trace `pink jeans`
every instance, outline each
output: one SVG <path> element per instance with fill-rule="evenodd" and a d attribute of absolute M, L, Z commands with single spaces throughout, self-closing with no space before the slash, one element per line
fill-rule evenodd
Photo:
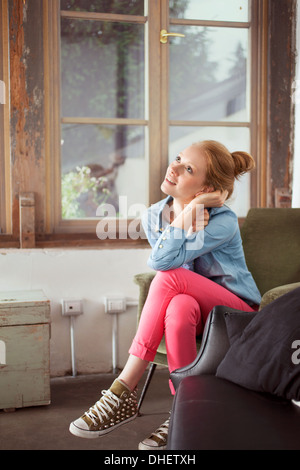
<path fill-rule="evenodd" d="M 197 354 L 196 337 L 202 333 L 208 315 L 212 308 L 218 305 L 223 305 L 248 312 L 254 310 L 249 305 L 228 290 L 212 281 L 198 274 L 183 268 L 171 270 L 157 273 L 150 286 L 148 296 L 143 309 L 137 331 L 129 351 L 133 355 L 148 361 L 153 361 L 158 347 L 164 334 L 166 345 L 168 365 L 170 371 L 183 367 L 193 362 Z"/>

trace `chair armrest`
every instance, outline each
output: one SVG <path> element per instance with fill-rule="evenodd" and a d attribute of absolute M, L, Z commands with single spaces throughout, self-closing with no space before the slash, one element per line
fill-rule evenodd
<path fill-rule="evenodd" d="M 279 286 L 268 291 L 263 295 L 260 305 L 259 310 L 260 310 L 267 305 L 278 298 L 279 297 L 295 289 L 300 286 L 300 282 L 289 284 Z"/>
<path fill-rule="evenodd" d="M 156 272 L 144 272 L 146 273 L 141 273 L 134 276 L 134 281 L 139 287 L 139 303 L 138 307 L 137 324 L 138 324 L 143 307 L 147 297 L 150 286 L 151 283 L 156 274 Z"/>
<path fill-rule="evenodd" d="M 203 333 L 202 341 L 200 349 L 196 358 L 191 364 L 182 368 L 173 371 L 170 375 L 171 380 L 175 389 L 176 390 L 180 382 L 184 377 L 193 375 L 212 374 L 214 375 L 219 364 L 225 355 L 230 345 L 227 332 L 224 314 L 229 308 L 222 306 L 216 306 L 210 313 L 207 319 Z"/>
<path fill-rule="evenodd" d="M 224 306 L 216 306 L 211 311 L 207 319 L 203 334 L 201 346 L 196 359 L 190 364 L 182 368 L 173 371 L 170 375 L 171 380 L 175 389 L 176 390 L 181 380 L 186 376 L 203 375 L 215 375 L 217 368 L 225 356 L 230 346 L 230 343 L 227 331 L 225 316 L 227 314 L 231 315 L 245 313 L 241 311 Z M 250 314 L 244 317 L 240 318 L 236 326 L 237 330 L 242 332 L 253 317 Z M 253 315 L 257 314 L 253 311 Z"/>

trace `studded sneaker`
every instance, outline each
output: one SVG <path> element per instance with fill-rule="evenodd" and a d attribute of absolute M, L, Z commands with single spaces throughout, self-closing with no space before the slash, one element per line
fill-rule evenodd
<path fill-rule="evenodd" d="M 102 390 L 102 397 L 86 412 L 78 419 L 70 424 L 70 432 L 76 436 L 86 438 L 97 438 L 110 432 L 117 427 L 134 419 L 137 415 L 137 394 L 136 389 L 132 392 L 124 383 L 116 379 L 113 383 L 109 390 Z"/>
<path fill-rule="evenodd" d="M 165 450 L 167 445 L 167 441 L 169 424 L 170 418 L 168 418 L 158 429 L 147 438 L 140 442 L 138 448 L 140 450 Z"/>

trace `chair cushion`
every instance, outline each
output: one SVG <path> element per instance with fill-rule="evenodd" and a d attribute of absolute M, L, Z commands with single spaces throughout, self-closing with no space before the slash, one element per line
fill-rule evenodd
<path fill-rule="evenodd" d="M 173 451 L 178 450 L 300 450 L 300 409 L 288 401 L 272 396 L 251 391 L 232 383 L 210 375 L 186 377 L 181 381 L 173 402 L 168 439 L 167 450 Z"/>
<path fill-rule="evenodd" d="M 223 360 L 218 367 L 216 375 L 252 390 L 262 392 L 268 392 L 283 398 L 300 400 L 300 289 L 300 287 L 280 297 L 266 306 L 259 312 L 254 317 L 239 337 L 236 331 L 228 329 L 231 345 Z"/>

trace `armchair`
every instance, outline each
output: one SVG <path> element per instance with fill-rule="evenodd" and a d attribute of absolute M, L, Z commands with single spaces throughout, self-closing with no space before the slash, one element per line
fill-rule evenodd
<path fill-rule="evenodd" d="M 287 321 L 289 333 L 298 334 L 295 330 L 299 329 L 300 288 L 271 303 L 260 312 L 247 313 L 221 306 L 215 307 L 211 312 L 206 323 L 201 348 L 195 361 L 188 366 L 173 372 L 170 376 L 176 392 L 172 408 L 167 448 L 171 450 L 300 450 L 299 434 L 300 430 L 300 407 L 296 405 L 292 397 L 300 398 L 300 365 L 291 362 L 290 338 L 282 329 L 282 325 Z M 275 337 L 278 343 L 274 347 L 280 349 L 279 353 L 271 349 Z M 275 332 L 268 333 L 276 321 Z M 258 343 L 257 349 L 252 347 L 254 342 Z"/>
<path fill-rule="evenodd" d="M 288 291 L 298 286 L 290 284 L 300 284 L 300 209 L 293 209 L 287 208 L 283 209 L 273 208 L 254 208 L 249 210 L 246 218 L 241 228 L 241 233 L 246 261 L 248 268 L 252 274 L 262 296 L 261 308 L 287 291 Z"/>
<path fill-rule="evenodd" d="M 241 228 L 241 235 L 247 264 L 262 295 L 261 308 L 285 293 L 300 286 L 300 209 L 254 208 L 249 210 L 246 218 Z M 155 276 L 154 272 L 137 274 L 133 280 L 138 284 L 140 289 L 138 313 L 138 321 L 152 281 Z M 163 339 L 155 358 L 149 369 L 148 376 L 141 394 L 139 404 L 140 409 L 148 387 L 157 364 L 167 365 L 166 349 Z M 201 344 L 201 338 L 197 338 L 198 351 Z"/>

